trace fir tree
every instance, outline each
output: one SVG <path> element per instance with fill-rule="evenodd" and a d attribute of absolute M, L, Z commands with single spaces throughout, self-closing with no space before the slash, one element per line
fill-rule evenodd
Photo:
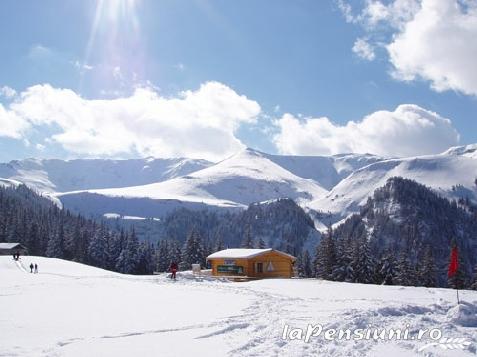
<path fill-rule="evenodd" d="M 205 265 L 205 254 L 200 235 L 198 231 L 194 229 L 189 235 L 184 245 L 182 252 L 182 260 L 180 266 L 181 270 L 191 269 L 191 265 L 195 263 L 201 264 L 203 268 Z"/>
<path fill-rule="evenodd" d="M 437 277 L 436 276 L 436 272 L 437 270 L 431 247 L 427 246 L 423 255 L 422 262 L 418 266 L 418 279 L 417 283 L 422 286 L 429 287 L 434 287 L 437 285 L 436 282 Z"/>
<path fill-rule="evenodd" d="M 152 244 L 148 242 L 144 242 L 140 244 L 138 252 L 138 260 L 136 268 L 136 273 L 142 275 L 146 275 L 154 273 L 155 263 L 154 265 L 155 258 L 154 249 Z"/>
<path fill-rule="evenodd" d="M 225 249 L 224 243 L 221 237 L 218 237 L 215 242 L 213 252 L 215 252 L 220 251 Z"/>
<path fill-rule="evenodd" d="M 47 249 L 46 254 L 48 257 L 59 258 L 63 258 L 64 256 L 64 230 L 63 225 L 61 222 L 60 225 L 56 234 L 51 235 L 50 239 L 48 241 Z"/>
<path fill-rule="evenodd" d="M 245 232 L 241 246 L 243 247 L 241 248 L 253 248 L 253 240 L 251 231 L 251 227 L 252 226 L 248 225 L 245 231 Z"/>
<path fill-rule="evenodd" d="M 415 280 L 416 276 L 416 273 L 411 264 L 407 256 L 406 252 L 402 251 L 397 262 L 396 267 L 396 275 L 394 281 L 395 285 L 410 286 L 414 285 Z"/>
<path fill-rule="evenodd" d="M 116 271 L 127 274 L 135 274 L 137 270 L 137 266 L 139 261 L 138 248 L 139 250 L 139 243 L 136 235 L 134 229 L 131 233 L 126 235 L 125 240 L 125 244 L 120 254 L 116 263 Z"/>
<path fill-rule="evenodd" d="M 88 252 L 89 260 L 90 264 L 103 268 L 107 268 L 108 261 L 108 257 L 107 255 L 108 251 L 107 246 L 107 240 L 108 238 L 106 234 L 105 227 L 102 225 L 99 231 L 95 232 L 95 233 L 90 241 L 88 248 Z"/>
<path fill-rule="evenodd" d="M 256 248 L 257 247 L 259 249 L 265 249 L 266 247 L 265 241 L 264 241 L 262 237 L 260 237 L 257 242 Z"/>
<path fill-rule="evenodd" d="M 158 247 L 156 257 L 156 268 L 158 272 L 165 272 L 168 270 L 170 263 L 169 258 L 170 260 L 169 245 L 169 244 L 167 240 L 162 240 L 158 243 Z"/>
<path fill-rule="evenodd" d="M 304 250 L 298 257 L 296 264 L 297 264 L 298 275 L 301 277 L 305 278 L 309 278 L 313 276 L 313 271 L 311 258 L 308 251 Z"/>
<path fill-rule="evenodd" d="M 331 280 L 332 278 L 333 267 L 335 266 L 336 262 L 336 258 L 335 245 L 333 237 L 331 227 L 324 236 L 318 245 L 316 250 L 314 267 L 315 265 L 315 276 L 322 279 Z"/>
<path fill-rule="evenodd" d="M 394 285 L 396 282 L 396 263 L 392 253 L 385 252 L 377 265 L 377 268 L 375 276 L 375 283 L 383 285 Z"/>
<path fill-rule="evenodd" d="M 370 251 L 369 244 L 367 239 L 364 235 L 362 239 L 357 239 L 353 242 L 352 257 L 348 271 L 350 272 L 349 281 L 353 282 L 362 283 L 370 283 L 374 282 L 375 263 Z"/>
<path fill-rule="evenodd" d="M 474 274 L 473 281 L 470 287 L 470 289 L 475 290 L 477 290 L 477 265 L 476 265 L 474 270 Z"/>

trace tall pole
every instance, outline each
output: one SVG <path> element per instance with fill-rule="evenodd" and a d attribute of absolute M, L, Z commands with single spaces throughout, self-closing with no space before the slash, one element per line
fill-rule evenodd
<path fill-rule="evenodd" d="M 457 295 L 457 300 L 458 304 L 460 304 L 459 299 L 459 294 L 458 289 L 456 289 Z"/>

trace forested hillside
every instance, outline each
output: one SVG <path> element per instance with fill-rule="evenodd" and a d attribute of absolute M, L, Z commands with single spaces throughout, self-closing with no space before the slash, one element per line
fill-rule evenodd
<path fill-rule="evenodd" d="M 426 187 L 411 180 L 396 177 L 388 180 L 385 186 L 376 190 L 359 214 L 351 216 L 342 224 L 328 234 L 322 241 L 317 250 L 316 270 L 317 276 L 332 280 L 396 285 L 455 286 L 463 287 L 471 285 L 473 277 L 473 268 L 477 262 L 477 221 L 473 209 L 465 204 L 465 200 L 449 201 Z M 447 268 L 450 250 L 453 245 L 458 245 L 460 264 L 459 273 L 453 281 L 447 281 Z"/>
<path fill-rule="evenodd" d="M 37 194 L 23 185 L 16 187 L 0 187 L 0 242 L 20 242 L 28 247 L 30 255 L 37 255 L 67 259 L 125 273 L 142 274 L 152 273 L 154 266 L 154 249 L 150 243 L 139 243 L 134 230 L 126 232 L 108 229 L 105 225 L 61 209 L 49 200 Z"/>

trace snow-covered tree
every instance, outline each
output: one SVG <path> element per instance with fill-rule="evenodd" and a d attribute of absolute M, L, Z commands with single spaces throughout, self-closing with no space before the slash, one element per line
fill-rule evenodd
<path fill-rule="evenodd" d="M 249 224 L 245 230 L 245 231 L 241 246 L 243 247 L 241 248 L 253 248 L 254 244 L 253 245 L 253 240 L 252 236 L 251 227 Z"/>
<path fill-rule="evenodd" d="M 154 273 L 155 263 L 155 256 L 154 249 L 152 244 L 148 242 L 144 242 L 140 244 L 138 252 L 138 260 L 137 265 L 135 271 L 136 274 L 146 275 Z"/>
<path fill-rule="evenodd" d="M 89 263 L 102 268 L 107 268 L 108 260 L 108 251 L 107 246 L 109 237 L 108 233 L 103 224 L 100 229 L 94 234 L 89 243 L 88 249 Z"/>
<path fill-rule="evenodd" d="M 475 290 L 477 290 L 477 264 L 474 270 L 474 274 L 472 283 L 470 287 L 470 289 Z"/>
<path fill-rule="evenodd" d="M 182 260 L 180 266 L 181 270 L 191 269 L 191 264 L 198 263 L 202 265 L 200 266 L 205 266 L 205 258 L 206 258 L 200 235 L 198 231 L 194 229 L 189 235 L 184 245 L 182 252 Z"/>
<path fill-rule="evenodd" d="M 296 262 L 298 273 L 299 276 L 305 278 L 309 278 L 313 276 L 313 270 L 311 258 L 309 252 L 305 249 L 297 258 L 297 262 Z"/>
<path fill-rule="evenodd" d="M 156 268 L 158 272 L 165 272 L 168 270 L 170 263 L 169 258 L 170 260 L 169 245 L 169 244 L 167 240 L 161 240 L 158 244 L 158 248 L 156 254 Z"/>
<path fill-rule="evenodd" d="M 421 261 L 419 262 L 417 271 L 417 275 L 418 279 L 416 280 L 417 285 L 428 287 L 434 287 L 437 285 L 436 282 L 437 277 L 436 274 L 437 270 L 431 247 L 427 246 Z"/>
<path fill-rule="evenodd" d="M 392 253 L 386 251 L 382 256 L 377 265 L 375 277 L 375 283 L 383 285 L 394 285 L 395 283 L 397 271 L 396 273 L 396 262 Z"/>
<path fill-rule="evenodd" d="M 349 281 L 353 282 L 362 283 L 370 283 L 374 282 L 375 261 L 370 251 L 368 239 L 364 236 L 360 239 L 357 239 L 353 242 L 352 247 L 352 255 L 349 269 L 347 270 L 350 272 Z"/>
<path fill-rule="evenodd" d="M 408 258 L 408 254 L 403 251 L 400 255 L 396 265 L 396 275 L 394 281 L 395 285 L 412 286 L 416 280 L 416 272 L 412 266 Z"/>
<path fill-rule="evenodd" d="M 139 243 L 136 235 L 134 230 L 129 234 L 127 234 L 124 246 L 120 254 L 116 263 L 116 270 L 122 273 L 131 274 L 136 273 L 137 266 L 139 261 L 138 248 L 139 250 Z"/>
<path fill-rule="evenodd" d="M 265 242 L 262 237 L 259 237 L 259 238 L 257 242 L 256 246 L 258 249 L 262 249 L 266 248 L 266 246 Z"/>
<path fill-rule="evenodd" d="M 336 264 L 336 259 L 335 244 L 331 228 L 330 228 L 327 233 L 323 236 L 316 249 L 314 264 L 315 268 L 315 277 L 328 280 L 332 280 L 333 269 Z"/>
<path fill-rule="evenodd" d="M 46 253 L 47 257 L 62 258 L 64 257 L 64 228 L 62 224 L 60 224 L 58 231 L 54 234 L 49 237 Z"/>

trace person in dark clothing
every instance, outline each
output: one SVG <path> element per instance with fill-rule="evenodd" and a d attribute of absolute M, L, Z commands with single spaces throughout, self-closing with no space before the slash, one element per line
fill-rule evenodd
<path fill-rule="evenodd" d="M 18 262 L 20 255 L 20 254 L 17 250 L 16 255 L 15 261 L 16 259 Z"/>
<path fill-rule="evenodd" d="M 32 272 L 33 274 L 33 270 L 34 266 L 32 262 L 30 265 L 31 274 Z"/>
<path fill-rule="evenodd" d="M 37 273 L 38 273 L 38 266 L 35 262 L 34 267 L 34 272 Z"/>
<path fill-rule="evenodd" d="M 169 269 L 169 270 L 171 273 L 171 278 L 175 280 L 176 280 L 176 275 L 178 268 L 178 266 L 176 262 L 171 262 Z"/>

